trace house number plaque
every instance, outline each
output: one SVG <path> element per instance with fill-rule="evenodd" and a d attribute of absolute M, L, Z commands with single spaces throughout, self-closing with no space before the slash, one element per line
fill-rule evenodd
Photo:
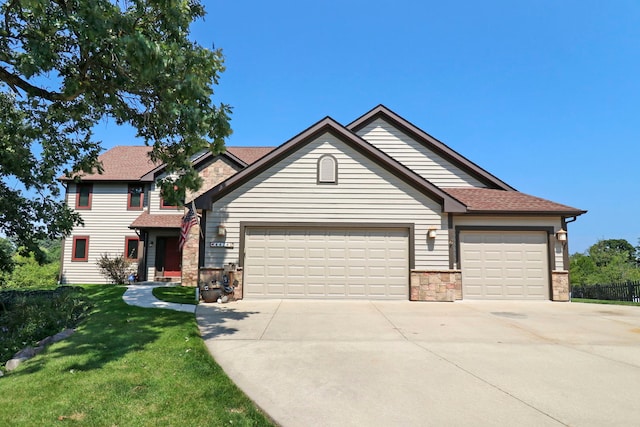
<path fill-rule="evenodd" d="M 211 242 L 210 245 L 210 247 L 215 248 L 233 248 L 234 246 L 234 244 L 233 243 L 225 242 Z"/>

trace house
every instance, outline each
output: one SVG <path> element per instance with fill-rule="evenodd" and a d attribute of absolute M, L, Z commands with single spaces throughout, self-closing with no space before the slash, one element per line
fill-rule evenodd
<path fill-rule="evenodd" d="M 569 298 L 567 226 L 585 211 L 522 193 L 380 104 L 345 127 L 328 116 L 276 148 L 253 152 L 255 157 L 243 160 L 241 153 L 230 148 L 227 153 L 193 160 L 207 181 L 201 191 L 188 197 L 199 211 L 201 228 L 194 227 L 182 253 L 182 284 L 205 283 L 232 269 L 237 285 L 236 295 L 241 298 L 401 299 L 451 301 L 459 299 L 512 299 L 565 301 Z M 65 245 L 64 275 L 72 281 L 81 281 L 94 265 L 86 265 L 83 272 L 73 264 L 87 260 L 87 252 L 78 251 L 77 238 L 85 239 L 88 252 L 101 251 L 91 232 L 103 231 L 129 252 L 130 239 L 139 236 L 136 255 L 146 277 L 178 275 L 176 263 L 168 263 L 169 251 L 174 248 L 182 210 L 164 214 L 154 180 L 162 176 L 162 166 L 147 165 L 147 174 L 137 173 L 149 200 L 136 215 L 121 220 L 118 231 L 107 231 L 103 224 L 114 222 L 103 214 L 94 230 L 77 229 Z M 138 181 L 120 180 L 120 205 L 129 208 Z M 69 185 L 70 200 L 86 200 L 86 191 Z M 96 180 L 93 197 L 98 197 Z"/>
<path fill-rule="evenodd" d="M 68 177 L 60 177 L 66 188 L 65 202 L 80 213 L 84 224 L 74 228 L 70 236 L 64 240 L 62 247 L 61 283 L 107 283 L 107 279 L 99 273 L 95 263 L 102 254 L 113 256 L 124 255 L 132 264 L 132 268 L 141 280 L 181 280 L 185 283 L 182 265 L 183 256 L 194 249 L 193 238 L 182 253 L 178 250 L 178 240 L 184 208 L 165 204 L 156 182 L 166 176 L 163 166 L 152 163 L 149 158 L 150 146 L 116 146 L 99 157 L 104 169 L 103 173 L 83 174 L 79 183 Z M 216 184 L 240 170 L 272 149 L 268 147 L 228 147 L 226 153 L 216 156 L 206 153 L 194 160 L 194 165 L 199 171 L 204 180 L 204 187 Z M 187 195 L 192 199 L 199 193 Z"/>

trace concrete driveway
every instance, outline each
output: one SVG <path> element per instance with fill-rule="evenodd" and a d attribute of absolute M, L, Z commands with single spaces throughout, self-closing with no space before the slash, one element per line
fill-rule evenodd
<path fill-rule="evenodd" d="M 199 305 L 196 314 L 203 338 L 215 359 L 238 386 L 278 423 L 284 426 L 454 426 L 458 425 L 541 426 L 640 426 L 640 307 L 548 302 L 478 302 L 432 303 L 369 301 L 331 301 L 265 300 Z"/>

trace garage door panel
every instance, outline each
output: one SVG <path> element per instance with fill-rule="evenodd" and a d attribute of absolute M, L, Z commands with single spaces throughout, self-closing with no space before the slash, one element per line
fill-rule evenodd
<path fill-rule="evenodd" d="M 460 255 L 462 271 L 463 291 L 463 298 L 470 299 L 549 299 L 549 275 L 547 237 L 546 232 L 520 232 L 464 231 L 460 233 Z"/>
<path fill-rule="evenodd" d="M 260 297 L 365 298 L 408 298 L 409 253 L 407 229 L 307 229 L 259 228 L 247 227 L 245 240 L 244 283 L 246 296 Z M 272 282 L 278 282 L 277 286 L 264 286 Z M 268 268 L 272 263 L 278 266 Z"/>

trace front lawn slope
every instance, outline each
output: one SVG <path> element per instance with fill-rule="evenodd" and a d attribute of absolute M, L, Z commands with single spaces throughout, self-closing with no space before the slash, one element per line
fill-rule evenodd
<path fill-rule="evenodd" d="M 94 311 L 71 338 L 49 347 L 44 353 L 26 362 L 16 370 L 0 379 L 0 425 L 52 425 L 56 423 L 93 426 L 213 426 L 224 425 L 259 426 L 271 424 L 242 392 L 233 384 L 209 355 L 199 334 L 193 314 L 168 310 L 133 307 L 124 303 L 121 297 L 126 288 L 100 285 L 90 285 L 85 287 L 95 307 Z"/>

